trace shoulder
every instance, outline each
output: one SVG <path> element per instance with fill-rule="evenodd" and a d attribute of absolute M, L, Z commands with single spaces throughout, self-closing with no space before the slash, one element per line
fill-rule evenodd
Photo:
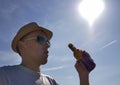
<path fill-rule="evenodd" d="M 0 74 L 5 73 L 10 73 L 16 71 L 18 68 L 18 66 L 16 65 L 12 66 L 6 66 L 0 67 Z"/>
<path fill-rule="evenodd" d="M 0 76 L 5 74 L 5 70 L 4 67 L 0 67 Z"/>
<path fill-rule="evenodd" d="M 9 66 L 2 66 L 4 67 L 0 67 L 0 73 L 3 73 L 9 69 Z"/>
<path fill-rule="evenodd" d="M 8 65 L 9 66 L 4 66 L 0 67 L 0 69 L 5 70 L 9 70 L 17 67 L 17 65 L 10 66 Z"/>
<path fill-rule="evenodd" d="M 7 76 L 6 70 L 6 66 L 2 67 L 0 67 L 0 85 L 8 85 L 9 81 L 8 74 Z"/>

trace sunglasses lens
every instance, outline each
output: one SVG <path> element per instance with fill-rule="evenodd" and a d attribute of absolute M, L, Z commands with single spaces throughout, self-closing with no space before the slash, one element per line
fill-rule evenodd
<path fill-rule="evenodd" d="M 44 44 L 42 43 L 47 43 L 49 46 L 50 44 L 49 40 L 48 40 L 45 38 L 41 36 L 38 36 L 37 38 L 38 42 Z"/>

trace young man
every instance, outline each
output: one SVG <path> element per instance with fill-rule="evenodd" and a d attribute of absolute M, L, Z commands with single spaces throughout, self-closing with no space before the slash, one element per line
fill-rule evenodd
<path fill-rule="evenodd" d="M 9 66 L 5 66 L 0 68 L 0 85 L 58 85 L 58 84 L 54 79 L 47 75 L 41 73 L 39 67 L 42 65 L 46 64 L 48 59 L 48 52 L 49 54 L 48 48 L 50 47 L 50 43 L 49 41 L 52 37 L 53 33 L 49 30 L 45 28 L 39 26 L 34 22 L 30 23 L 29 23 L 22 27 L 20 29 L 15 36 L 12 42 L 12 44 L 11 46 L 13 50 L 14 51 L 20 55 L 22 59 L 22 61 L 20 65 Z M 75 67 L 79 75 L 80 83 L 80 85 L 89 85 L 89 72 L 85 67 L 83 63 L 79 61 L 77 61 L 75 65 Z"/>

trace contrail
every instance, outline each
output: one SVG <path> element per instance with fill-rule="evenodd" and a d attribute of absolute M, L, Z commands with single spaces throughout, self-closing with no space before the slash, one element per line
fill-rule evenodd
<path fill-rule="evenodd" d="M 117 42 L 117 40 L 115 40 L 111 41 L 111 42 L 107 44 L 100 48 L 103 49 Z"/>
<path fill-rule="evenodd" d="M 45 68 L 43 68 L 43 71 L 52 71 L 62 69 L 66 67 L 67 66 L 57 66 L 57 67 Z"/>

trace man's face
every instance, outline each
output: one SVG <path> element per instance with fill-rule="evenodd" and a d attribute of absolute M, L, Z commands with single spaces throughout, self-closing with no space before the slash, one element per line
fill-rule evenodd
<path fill-rule="evenodd" d="M 33 32 L 29 34 L 24 38 L 23 37 L 23 41 L 21 41 L 22 43 L 22 50 L 21 51 L 22 55 L 22 59 L 24 59 L 28 61 L 28 60 L 32 63 L 40 65 L 45 64 L 47 63 L 48 53 L 48 48 L 50 47 L 48 43 L 47 42 L 41 43 L 38 41 L 37 37 L 40 36 L 46 39 L 47 39 L 47 38 L 44 32 L 40 31 L 36 31 L 34 32 Z"/>

